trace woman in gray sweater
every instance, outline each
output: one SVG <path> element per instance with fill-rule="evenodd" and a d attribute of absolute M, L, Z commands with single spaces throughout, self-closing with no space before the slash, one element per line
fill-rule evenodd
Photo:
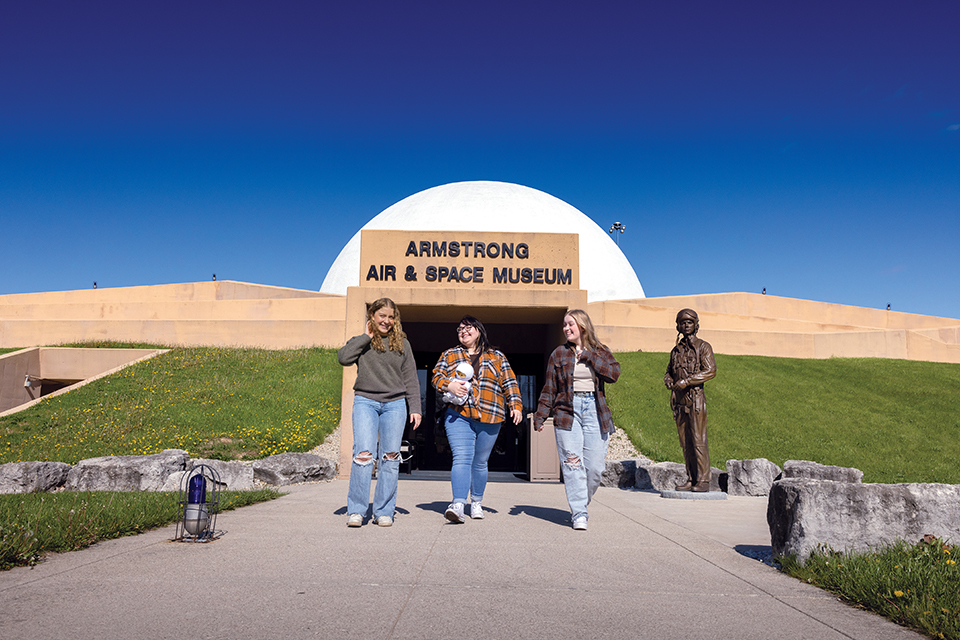
<path fill-rule="evenodd" d="M 369 504 L 370 488 L 373 465 L 373 452 L 377 451 L 379 466 L 373 506 L 374 522 L 380 526 L 392 526 L 395 509 L 400 461 L 400 446 L 408 414 L 415 430 L 421 422 L 420 391 L 412 348 L 401 328 L 400 315 L 394 302 L 388 298 L 381 298 L 369 305 L 367 310 L 365 333 L 350 339 L 338 352 L 338 360 L 342 366 L 357 365 L 357 378 L 354 388 L 355 395 L 352 415 L 353 431 L 353 453 L 348 494 L 348 527 L 360 527 Z"/>

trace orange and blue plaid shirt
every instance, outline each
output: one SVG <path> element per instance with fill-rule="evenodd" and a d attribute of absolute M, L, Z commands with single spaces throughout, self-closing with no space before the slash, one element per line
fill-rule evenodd
<path fill-rule="evenodd" d="M 463 406 L 449 405 L 449 407 L 467 418 L 485 423 L 501 423 L 507 419 L 509 411 L 516 410 L 522 411 L 522 401 L 518 382 L 509 362 L 502 352 L 495 350 L 489 350 L 481 354 L 468 401 Z M 446 392 L 448 384 L 455 378 L 456 367 L 462 362 L 471 363 L 470 355 L 461 345 L 443 352 L 434 369 L 432 383 L 438 393 Z"/>

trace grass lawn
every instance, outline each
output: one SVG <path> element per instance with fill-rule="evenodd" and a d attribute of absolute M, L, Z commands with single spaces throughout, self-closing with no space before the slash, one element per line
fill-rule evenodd
<path fill-rule="evenodd" d="M 0 463 L 33 460 L 45 460 L 75 463 L 84 458 L 112 455 L 144 455 L 170 448 L 186 449 L 193 457 L 225 459 L 253 459 L 288 451 L 307 451 L 321 442 L 339 423 L 342 367 L 337 363 L 335 351 L 323 349 L 272 351 L 252 349 L 180 348 L 126 368 L 116 374 L 38 404 L 19 413 L 0 418 Z"/>
<path fill-rule="evenodd" d="M 837 359 L 813 360 L 717 355 L 718 376 L 705 384 L 711 463 L 722 469 L 728 459 L 766 458 L 781 466 L 787 459 L 810 460 L 824 464 L 855 467 L 864 472 L 864 482 L 925 482 L 960 483 L 960 385 L 960 365 L 881 359 Z M 608 398 L 617 426 L 624 429 L 641 452 L 657 461 L 683 461 L 669 405 L 669 394 L 662 382 L 669 356 L 665 353 L 617 353 L 623 372 L 619 382 L 608 387 Z"/>
<path fill-rule="evenodd" d="M 102 540 L 137 534 L 150 529 L 174 523 L 179 519 L 178 493 L 150 492 L 57 492 L 53 493 L 0 495 L 0 569 L 35 564 L 45 553 L 78 550 Z M 279 497 L 280 493 L 275 488 L 266 488 L 249 491 L 223 491 L 219 496 L 221 512 Z"/>

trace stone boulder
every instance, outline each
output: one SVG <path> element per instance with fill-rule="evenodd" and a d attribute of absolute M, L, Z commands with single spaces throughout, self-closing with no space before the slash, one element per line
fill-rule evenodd
<path fill-rule="evenodd" d="M 634 487 L 637 472 L 638 460 L 630 459 L 632 460 L 613 461 L 607 460 L 605 464 L 605 469 L 602 475 L 601 482 L 601 486 L 608 487 L 615 487 L 623 489 Z"/>
<path fill-rule="evenodd" d="M 275 455 L 256 461 L 252 465 L 255 479 L 266 484 L 282 486 L 301 482 L 329 480 L 335 478 L 337 474 L 337 464 L 333 461 L 313 454 L 288 452 Z"/>
<path fill-rule="evenodd" d="M 638 465 L 635 478 L 635 488 L 642 490 L 671 491 L 687 480 L 685 464 L 670 462 L 660 462 L 647 465 Z M 719 469 L 711 466 L 711 474 L 710 491 L 722 491 L 726 489 L 727 474 Z"/>
<path fill-rule="evenodd" d="M 196 459 L 188 462 L 187 468 L 188 472 L 195 466 L 202 464 L 208 465 L 215 470 L 220 479 L 220 489 L 239 490 L 250 490 L 254 488 L 254 467 L 250 464 L 237 461 L 225 461 L 209 459 Z"/>
<path fill-rule="evenodd" d="M 172 473 L 167 479 L 162 491 L 180 491 L 183 480 L 183 476 L 193 469 L 197 465 L 204 464 L 214 469 L 220 478 L 219 490 L 250 490 L 254 488 L 254 470 L 252 464 L 236 461 L 225 461 L 210 459 L 192 459 L 187 461 L 186 468 L 183 472 Z"/>
<path fill-rule="evenodd" d="M 788 460 L 784 463 L 782 475 L 783 479 L 794 478 L 821 480 L 837 482 L 843 482 L 862 483 L 863 472 L 854 468 L 824 465 L 809 461 Z"/>
<path fill-rule="evenodd" d="M 160 491 L 164 489 L 168 476 L 185 469 L 188 458 L 188 452 L 177 449 L 169 449 L 157 454 L 138 456 L 109 456 L 82 460 L 69 470 L 64 488 L 73 491 Z"/>
<path fill-rule="evenodd" d="M 780 478 L 781 470 L 776 464 L 764 458 L 743 460 L 727 460 L 726 465 L 728 480 L 727 493 L 732 496 L 767 496 L 774 482 Z"/>
<path fill-rule="evenodd" d="M 64 484 L 71 468 L 70 464 L 59 462 L 19 462 L 0 465 L 0 494 L 43 492 L 58 488 Z"/>
<path fill-rule="evenodd" d="M 785 478 L 773 484 L 768 503 L 767 518 L 774 555 L 794 554 L 803 562 L 821 545 L 840 551 L 865 551 L 890 544 L 900 539 L 916 543 L 927 533 L 960 544 L 960 485 L 932 484 L 868 484 L 792 478 Z"/>

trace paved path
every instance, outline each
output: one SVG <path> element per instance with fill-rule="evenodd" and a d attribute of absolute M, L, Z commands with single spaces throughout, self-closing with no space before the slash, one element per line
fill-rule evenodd
<path fill-rule="evenodd" d="M 725 501 L 664 500 L 658 494 L 601 488 L 592 505 L 588 532 L 572 531 L 560 484 L 490 483 L 485 499 L 489 517 L 455 526 L 441 517 L 450 495 L 447 482 L 403 479 L 396 524 L 391 528 L 345 526 L 346 481 L 293 486 L 282 499 L 222 514 L 217 523 L 224 537 L 210 544 L 172 543 L 173 527 L 103 543 L 83 551 L 53 556 L 39 566 L 0 573 L 0 637 L 4 640 L 159 638 L 392 638 L 555 638 L 761 639 L 922 638 L 885 620 L 842 604 L 831 595 L 794 580 L 741 553 L 769 546 L 764 498 L 731 498 Z"/>

